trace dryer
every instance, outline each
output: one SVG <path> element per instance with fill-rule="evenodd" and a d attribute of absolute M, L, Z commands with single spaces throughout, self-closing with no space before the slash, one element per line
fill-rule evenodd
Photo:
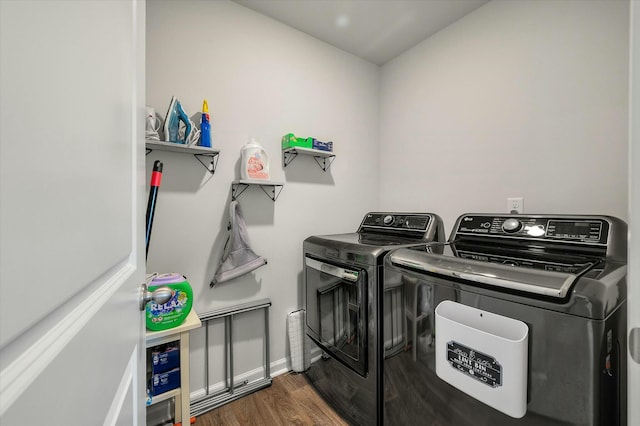
<path fill-rule="evenodd" d="M 404 288 L 390 286 L 383 291 L 383 258 L 392 249 L 422 245 L 432 242 L 444 242 L 445 236 L 442 221 L 439 216 L 429 213 L 369 212 L 365 215 L 357 231 L 350 233 L 308 237 L 303 244 L 304 282 L 304 294 L 306 314 L 306 333 L 322 350 L 322 358 L 313 363 L 305 373 L 306 377 L 322 397 L 351 424 L 371 425 L 382 420 L 382 372 L 383 359 L 405 349 L 408 343 L 404 318 Z M 383 328 L 388 339 L 383 340 Z M 389 313 L 385 318 L 382 314 L 385 310 Z"/>

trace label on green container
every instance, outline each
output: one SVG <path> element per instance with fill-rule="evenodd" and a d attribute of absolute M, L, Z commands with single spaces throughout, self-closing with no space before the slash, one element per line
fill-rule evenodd
<path fill-rule="evenodd" d="M 169 329 L 177 326 L 183 323 L 190 311 L 192 306 L 192 293 L 190 285 L 186 281 L 179 284 L 171 284 L 165 285 L 174 291 L 170 300 L 163 304 L 158 304 L 152 301 L 146 305 L 146 325 L 149 330 L 157 331 Z"/>

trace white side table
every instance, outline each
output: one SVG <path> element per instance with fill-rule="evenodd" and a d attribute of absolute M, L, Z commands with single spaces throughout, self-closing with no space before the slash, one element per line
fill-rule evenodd
<path fill-rule="evenodd" d="M 146 348 L 176 341 L 179 341 L 180 349 L 180 387 L 152 397 L 151 405 L 175 397 L 175 423 L 182 422 L 183 426 L 188 426 L 190 418 L 189 355 L 189 330 L 201 327 L 201 321 L 193 308 L 183 323 L 179 326 L 171 329 L 159 331 L 146 331 Z"/>

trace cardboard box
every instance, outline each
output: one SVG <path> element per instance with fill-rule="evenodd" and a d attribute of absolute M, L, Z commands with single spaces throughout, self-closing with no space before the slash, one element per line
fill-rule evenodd
<path fill-rule="evenodd" d="M 180 387 L 180 368 L 175 368 L 175 369 L 162 373 L 152 375 L 151 380 L 150 387 L 152 396 L 156 396 L 166 392 Z"/>
<path fill-rule="evenodd" d="M 320 150 L 325 151 L 332 152 L 333 150 L 333 142 L 326 142 L 318 141 L 317 139 L 313 138 L 312 143 L 312 149 Z"/>
<path fill-rule="evenodd" d="M 180 361 L 180 349 L 176 346 L 171 347 L 167 347 L 160 350 L 153 350 L 151 356 L 152 374 L 156 374 L 166 372 L 179 367 Z"/>
<path fill-rule="evenodd" d="M 295 137 L 295 135 L 291 133 L 283 136 L 282 139 L 282 149 L 293 148 L 297 147 L 304 148 L 312 148 L 312 138 L 303 138 Z"/>

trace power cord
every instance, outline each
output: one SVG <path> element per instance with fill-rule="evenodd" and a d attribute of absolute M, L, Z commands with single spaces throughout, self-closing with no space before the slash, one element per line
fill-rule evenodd
<path fill-rule="evenodd" d="M 186 126 L 181 122 L 180 124 L 178 137 L 182 140 L 183 139 L 185 140 L 185 144 L 189 146 L 197 145 L 199 141 L 201 131 L 197 128 L 195 123 L 190 119 L 191 131 L 189 135 L 185 139 Z"/>
<path fill-rule="evenodd" d="M 148 115 L 147 118 L 145 133 L 145 138 L 152 140 L 160 140 L 159 133 L 158 133 L 161 126 L 161 123 L 157 116 Z"/>

